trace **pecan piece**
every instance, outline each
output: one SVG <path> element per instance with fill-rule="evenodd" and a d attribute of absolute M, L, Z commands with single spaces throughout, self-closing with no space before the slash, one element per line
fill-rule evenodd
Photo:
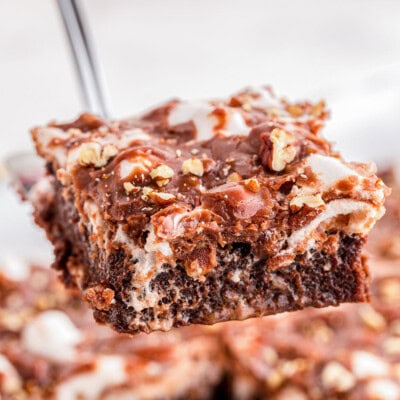
<path fill-rule="evenodd" d="M 283 171 L 289 163 L 290 163 L 295 159 L 297 151 L 295 145 L 296 139 L 294 135 L 280 128 L 275 128 L 270 132 L 266 132 L 261 135 L 260 157 L 263 165 L 273 171 L 278 172 Z"/>

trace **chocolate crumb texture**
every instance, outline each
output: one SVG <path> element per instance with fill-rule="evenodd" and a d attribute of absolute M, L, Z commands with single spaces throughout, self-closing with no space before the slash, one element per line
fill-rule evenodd
<path fill-rule="evenodd" d="M 55 249 L 55 268 L 61 271 L 65 284 L 79 289 L 94 311 L 95 319 L 125 333 L 148 332 L 193 324 L 208 324 L 297 310 L 310 306 L 319 307 L 369 300 L 368 271 L 361 254 L 368 232 L 384 213 L 383 203 L 389 192 L 372 165 L 346 162 L 320 134 L 328 114 L 324 102 L 290 102 L 275 96 L 269 87 L 244 89 L 226 100 L 198 101 L 172 101 L 133 118 L 119 121 L 105 121 L 87 113 L 68 124 L 52 124 L 31 130 L 37 153 L 47 161 L 47 176 L 36 185 L 31 196 L 37 223 L 44 228 Z"/>

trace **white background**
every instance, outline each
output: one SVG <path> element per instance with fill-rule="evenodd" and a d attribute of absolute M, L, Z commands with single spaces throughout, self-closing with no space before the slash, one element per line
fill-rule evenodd
<path fill-rule="evenodd" d="M 332 112 L 332 119 L 325 132 L 349 158 L 386 160 L 396 157 L 400 147 L 400 1 L 396 0 L 246 0 L 85 0 L 84 5 L 106 81 L 112 113 L 115 117 L 127 116 L 170 97 L 197 98 L 226 95 L 248 84 L 272 83 L 277 93 L 296 99 L 325 97 Z M 54 0 L 0 0 L 0 157 L 30 146 L 28 131 L 31 126 L 45 123 L 51 119 L 69 120 L 82 111 L 78 88 L 66 41 Z M 16 251 L 40 252 L 44 242 L 29 223 L 28 210 L 17 204 L 13 195 L 2 186 L 0 193 L 0 248 L 3 254 Z"/>

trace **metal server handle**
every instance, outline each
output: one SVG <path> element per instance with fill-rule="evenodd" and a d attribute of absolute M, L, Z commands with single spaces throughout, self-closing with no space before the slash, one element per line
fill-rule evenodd
<path fill-rule="evenodd" d="M 90 41 L 90 34 L 78 0 L 56 0 L 61 14 L 73 56 L 76 69 L 79 78 L 81 91 L 85 105 L 89 111 L 105 118 L 109 117 L 105 95 L 100 79 L 99 71 L 99 67 L 94 56 L 93 47 Z"/>

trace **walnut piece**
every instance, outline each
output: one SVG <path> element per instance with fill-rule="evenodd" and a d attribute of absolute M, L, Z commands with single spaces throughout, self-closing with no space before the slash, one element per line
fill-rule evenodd
<path fill-rule="evenodd" d="M 192 174 L 200 177 L 203 176 L 204 172 L 204 168 L 203 164 L 201 160 L 197 158 L 192 158 L 184 161 L 182 165 L 182 171 L 184 175 L 191 173 Z"/>
<path fill-rule="evenodd" d="M 270 139 L 272 143 L 272 158 L 271 167 L 273 170 L 278 172 L 284 170 L 287 164 L 293 161 L 296 155 L 296 149 L 293 145 L 295 142 L 295 138 L 293 135 L 282 129 L 275 128 L 271 133 Z"/>
<path fill-rule="evenodd" d="M 169 193 L 163 192 L 158 192 L 154 190 L 150 187 L 143 187 L 142 192 L 143 192 L 142 196 L 141 196 L 144 201 L 152 201 L 158 204 L 163 205 L 170 204 L 175 201 L 176 197 L 175 195 Z"/>
<path fill-rule="evenodd" d="M 63 168 L 59 168 L 56 172 L 56 176 L 58 180 L 62 185 L 66 186 L 72 183 L 72 179 L 70 175 L 67 171 L 67 170 Z"/>
<path fill-rule="evenodd" d="M 167 184 L 172 177 L 173 177 L 174 173 L 173 169 L 163 163 L 152 170 L 150 173 L 151 178 L 155 181 L 158 186 L 161 187 Z"/>
<path fill-rule="evenodd" d="M 150 195 L 155 191 L 150 187 L 146 187 L 148 186 L 144 187 L 143 187 L 142 191 L 143 193 L 141 197 L 144 201 L 148 201 L 150 199 Z"/>
<path fill-rule="evenodd" d="M 294 208 L 299 208 L 299 209 L 306 205 L 307 206 L 311 208 L 317 208 L 324 205 L 325 204 L 321 196 L 321 194 L 317 194 L 313 195 L 300 195 L 293 198 L 290 202 L 290 206 Z"/>
<path fill-rule="evenodd" d="M 293 104 L 287 106 L 286 109 L 292 117 L 299 117 L 303 115 L 304 113 L 304 112 L 302 107 L 298 105 Z"/>
<path fill-rule="evenodd" d="M 260 137 L 261 139 L 260 156 L 262 164 L 273 171 L 278 172 L 283 171 L 289 163 L 295 159 L 297 151 L 296 148 L 296 139 L 294 135 L 280 128 L 275 128 L 270 132 L 263 132 Z"/>
<path fill-rule="evenodd" d="M 123 185 L 124 188 L 127 193 L 135 193 L 139 191 L 140 189 L 140 187 L 134 185 L 130 182 L 124 182 Z"/>
<path fill-rule="evenodd" d="M 149 195 L 150 198 L 155 202 L 162 205 L 172 203 L 176 198 L 176 196 L 172 194 L 163 192 L 152 191 Z"/>
<path fill-rule="evenodd" d="M 89 142 L 81 144 L 79 151 L 79 161 L 82 166 L 93 166 L 97 168 L 100 168 L 106 165 L 110 158 L 114 157 L 117 154 L 118 150 L 115 146 L 111 145 L 107 145 L 103 147 L 98 143 L 94 142 Z"/>
<path fill-rule="evenodd" d="M 325 104 L 324 100 L 321 100 L 313 106 L 312 108 L 311 115 L 317 118 L 321 117 L 325 109 Z"/>
<path fill-rule="evenodd" d="M 270 373 L 268 374 L 267 375 L 266 381 L 267 385 L 271 390 L 275 390 L 279 388 L 281 386 L 285 379 L 284 375 L 278 370 L 276 369 L 272 369 Z"/>

